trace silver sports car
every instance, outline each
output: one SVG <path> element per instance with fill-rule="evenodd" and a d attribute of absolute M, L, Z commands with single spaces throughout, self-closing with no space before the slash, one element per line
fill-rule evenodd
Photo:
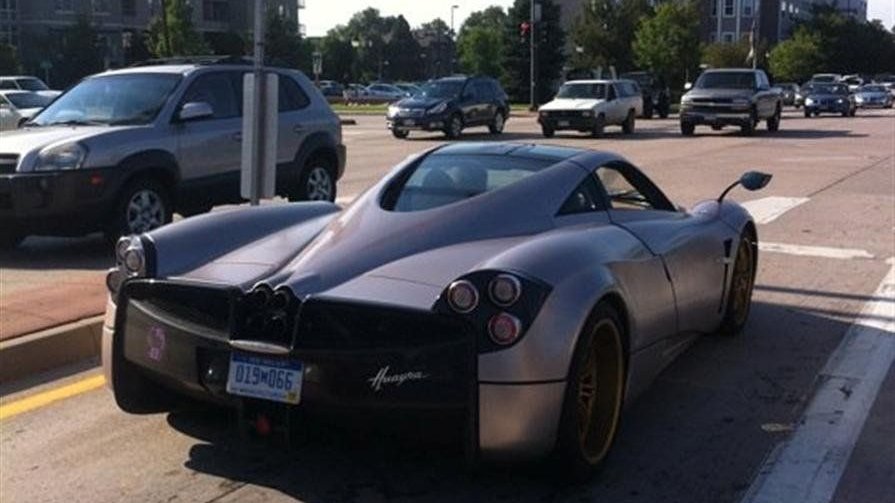
<path fill-rule="evenodd" d="M 739 332 L 748 317 L 757 259 L 757 230 L 746 209 L 722 197 L 738 184 L 752 191 L 767 185 L 770 175 L 750 171 L 716 198 L 684 211 L 633 165 L 615 154 L 554 146 L 504 143 L 463 143 L 439 147 L 408 158 L 345 210 L 329 202 L 275 205 L 209 213 L 120 241 L 116 249 L 119 265 L 108 274 L 109 297 L 103 334 L 103 366 L 119 407 L 132 413 L 165 410 L 172 397 L 203 399 L 234 407 L 241 421 L 264 433 L 294 415 L 335 410 L 344 413 L 451 411 L 464 422 L 467 452 L 485 458 L 518 458 L 557 453 L 574 473 L 587 474 L 604 459 L 615 438 L 622 410 L 698 334 Z"/>

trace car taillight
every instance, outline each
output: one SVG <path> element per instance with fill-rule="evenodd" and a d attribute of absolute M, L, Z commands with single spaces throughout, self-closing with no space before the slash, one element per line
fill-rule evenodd
<path fill-rule="evenodd" d="M 514 316 L 504 312 L 500 312 L 491 318 L 488 323 L 488 332 L 491 339 L 494 343 L 503 346 L 512 344 L 520 336 L 522 329 L 522 325 L 520 320 Z"/>
<path fill-rule="evenodd" d="M 447 299 L 452 309 L 459 313 L 468 313 L 474 309 L 478 305 L 479 299 L 479 294 L 477 289 L 470 281 L 464 280 L 459 280 L 452 283 L 448 288 L 447 294 Z"/>
<path fill-rule="evenodd" d="M 507 274 L 499 274 L 489 282 L 489 294 L 492 301 L 497 305 L 501 307 L 506 307 L 511 305 L 517 301 L 521 295 L 521 282 L 514 276 Z"/>

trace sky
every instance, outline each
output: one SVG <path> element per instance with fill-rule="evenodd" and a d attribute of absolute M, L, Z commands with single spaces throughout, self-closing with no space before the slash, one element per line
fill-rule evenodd
<path fill-rule="evenodd" d="M 339 24 L 345 24 L 353 14 L 371 6 L 377 8 L 383 16 L 403 14 L 413 28 L 440 16 L 446 23 L 450 24 L 452 4 L 459 6 L 454 12 L 454 26 L 457 31 L 467 16 L 472 12 L 481 10 L 491 5 L 499 5 L 505 8 L 512 4 L 514 0 L 305 0 L 306 7 L 301 13 L 301 23 L 306 25 L 307 35 L 313 37 L 325 35 L 328 30 Z M 868 0 L 868 19 L 877 18 L 883 20 L 883 24 L 890 29 L 895 25 L 895 0 Z"/>

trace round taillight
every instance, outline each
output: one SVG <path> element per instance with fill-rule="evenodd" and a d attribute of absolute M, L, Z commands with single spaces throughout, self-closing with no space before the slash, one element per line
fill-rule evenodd
<path fill-rule="evenodd" d="M 492 279 L 489 285 L 489 294 L 492 301 L 499 306 L 504 307 L 510 306 L 518 300 L 521 294 L 521 283 L 516 277 L 508 274 L 501 274 Z"/>
<path fill-rule="evenodd" d="M 137 274 L 143 271 L 145 264 L 145 258 L 142 249 L 131 245 L 124 253 L 124 259 L 123 261 L 125 268 L 129 274 Z"/>
<path fill-rule="evenodd" d="M 449 304 L 454 311 L 461 313 L 468 313 L 477 307 L 479 300 L 479 293 L 475 286 L 470 282 L 466 280 L 460 280 L 454 282 L 448 287 L 447 298 Z"/>
<path fill-rule="evenodd" d="M 490 319 L 488 325 L 489 335 L 493 342 L 499 345 L 509 345 L 516 341 L 520 335 L 522 326 L 520 320 L 514 316 L 505 312 L 501 312 Z"/>
<path fill-rule="evenodd" d="M 115 253 L 118 264 L 123 264 L 125 259 L 125 254 L 127 250 L 132 244 L 131 237 L 127 236 L 125 237 L 121 237 L 117 242 L 115 248 Z"/>

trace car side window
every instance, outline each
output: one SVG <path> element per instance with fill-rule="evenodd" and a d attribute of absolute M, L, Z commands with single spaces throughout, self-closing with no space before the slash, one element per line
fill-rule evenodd
<path fill-rule="evenodd" d="M 292 77 L 280 74 L 278 82 L 279 93 L 278 100 L 278 111 L 283 112 L 294 111 L 302 109 L 308 106 L 310 102 L 308 97 L 298 85 Z"/>
<path fill-rule="evenodd" d="M 600 167 L 596 171 L 596 176 L 606 193 L 612 209 L 617 210 L 653 210 L 676 211 L 673 205 L 662 192 L 641 173 L 633 167 L 624 163 L 610 163 Z"/>
<path fill-rule="evenodd" d="M 588 176 L 570 195 L 558 211 L 557 216 L 562 216 L 601 211 L 605 209 L 602 203 L 602 197 L 596 177 Z"/>
<path fill-rule="evenodd" d="M 484 82 L 480 81 L 474 84 L 476 94 L 480 100 L 492 100 L 493 98 L 490 87 Z"/>
<path fill-rule="evenodd" d="M 480 97 L 476 91 L 475 86 L 473 82 L 468 82 L 463 91 L 463 96 L 465 100 L 472 101 L 477 101 Z"/>
<path fill-rule="evenodd" d="M 10 80 L 2 80 L 4 81 L 0 81 L 0 89 L 17 89 L 17 88 L 14 82 Z"/>
<path fill-rule="evenodd" d="M 616 85 L 609 85 L 608 88 L 609 86 L 608 100 L 612 100 L 616 98 L 617 96 Z"/>
<path fill-rule="evenodd" d="M 240 109 L 239 102 L 233 82 L 228 73 L 218 72 L 199 76 L 190 86 L 181 100 L 181 105 L 190 102 L 205 102 L 212 106 L 214 119 L 222 119 L 238 117 Z"/>

